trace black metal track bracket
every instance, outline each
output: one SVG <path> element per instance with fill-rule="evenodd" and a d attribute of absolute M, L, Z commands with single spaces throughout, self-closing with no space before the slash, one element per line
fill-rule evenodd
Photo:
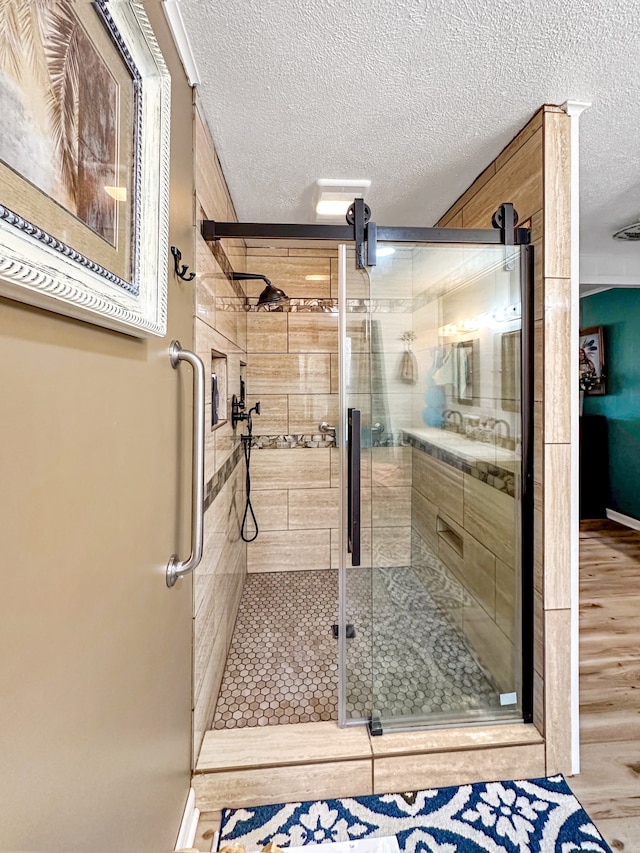
<path fill-rule="evenodd" d="M 353 239 L 355 243 L 356 265 L 357 269 L 364 269 L 367 265 L 365 255 L 365 228 L 370 219 L 371 213 L 370 208 L 364 203 L 364 199 L 360 198 L 355 198 L 353 204 L 347 209 L 346 219 L 348 224 L 353 226 Z"/>
<path fill-rule="evenodd" d="M 500 230 L 502 244 L 506 246 L 517 245 L 527 245 L 530 241 L 530 233 L 529 229 L 521 228 L 517 228 L 518 219 L 518 215 L 512 203 L 502 203 L 494 213 L 492 219 L 492 223 L 493 227 Z"/>
<path fill-rule="evenodd" d="M 376 265 L 377 242 L 441 243 L 509 245 L 527 245 L 530 241 L 529 229 L 517 228 L 517 215 L 511 203 L 503 203 L 493 215 L 492 228 L 485 228 L 400 227 L 378 226 L 371 219 L 371 211 L 362 199 L 355 199 L 347 214 L 347 222 L 343 225 L 321 224 L 244 223 L 203 220 L 201 224 L 201 232 L 205 241 L 212 242 L 223 238 L 250 239 L 325 240 L 346 243 L 355 243 L 357 268 Z"/>
<path fill-rule="evenodd" d="M 371 736 L 383 736 L 383 728 L 381 719 L 379 717 L 372 715 L 369 720 L 368 726 L 369 730 Z"/>
<path fill-rule="evenodd" d="M 367 235 L 367 266 L 373 266 L 377 264 L 377 223 L 369 222 L 366 229 Z"/>

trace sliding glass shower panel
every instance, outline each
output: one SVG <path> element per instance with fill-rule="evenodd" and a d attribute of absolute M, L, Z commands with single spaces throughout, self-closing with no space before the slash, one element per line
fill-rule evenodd
<path fill-rule="evenodd" d="M 340 675 L 339 717 L 341 725 L 371 720 L 373 706 L 373 649 L 374 619 L 372 593 L 371 534 L 371 456 L 372 434 L 371 351 L 370 279 L 367 270 L 356 269 L 354 250 L 341 245 L 339 259 L 339 278 L 340 330 L 339 341 L 341 426 L 340 431 L 341 496 L 340 613 L 339 625 Z M 352 511 L 357 504 L 359 518 L 352 518 Z"/>
<path fill-rule="evenodd" d="M 366 272 L 355 269 L 354 253 L 344 248 L 341 255 L 343 355 L 342 368 L 344 418 L 354 406 L 361 412 L 361 450 L 362 565 L 353 567 L 346 537 L 341 570 L 347 626 L 341 638 L 344 674 L 341 700 L 343 720 L 371 718 L 386 730 L 521 717 L 520 543 L 521 446 L 521 270 L 518 246 L 379 244 L 378 263 Z M 350 436 L 345 423 L 343 456 L 348 460 Z"/>

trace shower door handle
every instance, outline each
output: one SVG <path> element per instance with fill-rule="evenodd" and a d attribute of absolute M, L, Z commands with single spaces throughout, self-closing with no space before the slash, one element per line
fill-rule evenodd
<path fill-rule="evenodd" d="M 170 344 L 169 355 L 172 368 L 177 369 L 181 361 L 186 361 L 191 365 L 193 374 L 193 425 L 192 448 L 192 487 L 191 532 L 191 553 L 187 560 L 179 561 L 177 553 L 171 556 L 166 569 L 166 582 L 168 587 L 173 587 L 178 579 L 192 572 L 201 561 L 203 549 L 204 493 L 204 417 L 205 395 L 205 372 L 203 362 L 195 353 L 182 349 L 180 343 L 175 340 Z"/>
<path fill-rule="evenodd" d="M 361 560 L 361 427 L 361 411 L 354 408 L 348 408 L 348 435 L 348 524 L 347 543 L 348 551 L 352 556 L 352 566 L 360 566 Z"/>

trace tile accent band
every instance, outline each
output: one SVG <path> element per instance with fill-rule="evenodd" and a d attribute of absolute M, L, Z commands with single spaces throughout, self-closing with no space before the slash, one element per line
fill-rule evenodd
<path fill-rule="evenodd" d="M 204 512 L 211 506 L 242 458 L 242 445 L 240 440 L 229 457 L 220 468 L 205 485 Z"/>
<path fill-rule="evenodd" d="M 252 447 L 259 449 L 282 449 L 305 448 L 323 448 L 335 446 L 335 437 L 331 435 L 315 434 L 293 434 L 287 435 L 282 434 L 278 435 L 253 435 Z"/>
<path fill-rule="evenodd" d="M 406 443 L 427 454 L 497 489 L 513 497 L 515 496 L 515 476 L 513 472 L 490 463 L 477 461 L 474 465 L 464 461 L 450 451 L 431 443 L 405 434 Z"/>

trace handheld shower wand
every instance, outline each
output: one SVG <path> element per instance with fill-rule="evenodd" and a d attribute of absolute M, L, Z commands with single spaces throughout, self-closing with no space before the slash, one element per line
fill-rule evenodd
<path fill-rule="evenodd" d="M 247 434 L 241 437 L 246 467 L 246 476 L 245 480 L 246 500 L 245 508 L 241 526 L 241 538 L 246 542 L 252 542 L 257 538 L 259 531 L 257 520 L 251 503 L 250 494 L 251 490 L 250 467 L 250 463 L 252 443 L 252 417 L 253 413 L 260 415 L 260 402 L 257 402 L 255 406 L 250 408 L 248 412 L 239 412 L 237 416 L 237 420 L 247 420 Z M 247 523 L 250 514 L 254 528 L 254 533 L 250 536 L 247 535 Z"/>

